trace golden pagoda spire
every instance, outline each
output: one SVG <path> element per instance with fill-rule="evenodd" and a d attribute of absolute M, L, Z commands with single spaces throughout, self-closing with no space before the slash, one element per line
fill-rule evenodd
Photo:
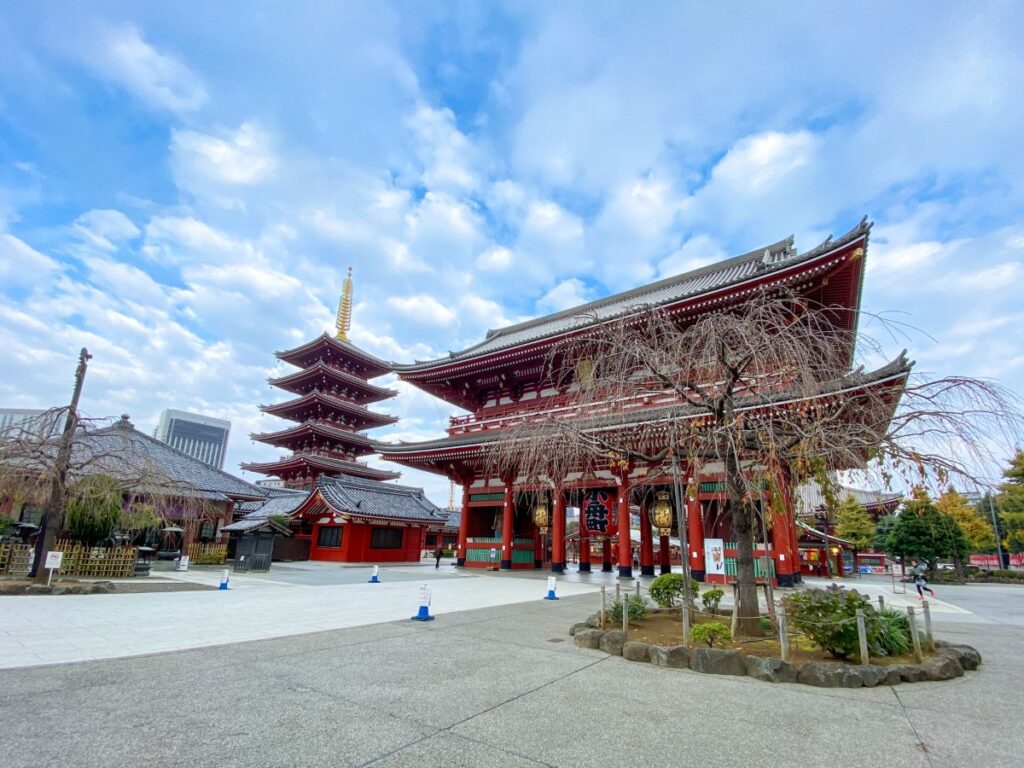
<path fill-rule="evenodd" d="M 352 278 L 352 268 L 349 266 L 347 276 L 344 281 L 342 295 L 339 302 L 336 324 L 337 331 L 336 336 L 341 341 L 349 342 L 348 333 L 351 324 L 353 283 Z"/>

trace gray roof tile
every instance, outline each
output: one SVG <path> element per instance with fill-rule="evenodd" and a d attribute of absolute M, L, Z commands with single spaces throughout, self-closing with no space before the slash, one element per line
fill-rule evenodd
<path fill-rule="evenodd" d="M 635 311 L 639 306 L 662 306 L 708 293 L 748 279 L 773 272 L 808 260 L 853 241 L 871 229 L 866 217 L 857 227 L 834 241 L 831 237 L 812 250 L 802 253 L 795 250 L 792 236 L 776 243 L 733 258 L 560 312 L 496 330 L 489 331 L 484 341 L 459 352 L 451 352 L 447 358 L 404 364 L 393 364 L 393 369 L 400 373 L 431 369 L 459 360 L 470 359 L 587 326 Z"/>
<path fill-rule="evenodd" d="M 447 514 L 427 500 L 422 489 L 347 476 L 333 477 L 321 476 L 317 482 L 317 487 L 325 501 L 337 511 L 362 516 L 387 519 L 420 520 L 431 522 L 443 522 Z"/>

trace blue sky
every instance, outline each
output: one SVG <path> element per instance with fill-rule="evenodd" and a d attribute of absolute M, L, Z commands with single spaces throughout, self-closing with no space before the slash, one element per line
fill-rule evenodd
<path fill-rule="evenodd" d="M 5 4 L 0 11 L 0 341 L 4 345 L 0 406 L 47 407 L 67 401 L 76 351 L 86 345 L 94 353 L 82 406 L 92 417 L 130 413 L 139 428 L 152 429 L 164 407 L 192 409 L 234 422 L 228 466 L 278 453 L 248 440 L 248 432 L 276 428 L 256 407 L 279 398 L 264 381 L 281 370 L 272 354 L 330 329 L 346 266 L 355 270 L 354 342 L 383 358 L 404 361 L 434 357 L 479 341 L 487 329 L 568 307 L 795 235 L 801 250 L 852 227 L 866 213 L 874 222 L 862 306 L 871 312 L 893 312 L 916 329 L 908 339 L 881 339 L 894 354 L 907 345 L 921 372 L 993 377 L 1020 394 L 1024 389 L 1021 288 L 1024 283 L 1024 44 L 1024 7 L 1017 3 L 785 4 L 441 3 L 88 3 Z M 402 394 L 386 407 L 403 421 L 377 435 L 412 440 L 440 436 L 452 407 L 399 384 Z M 424 485 L 436 503 L 447 502 L 447 481 L 407 470 L 403 481 Z"/>

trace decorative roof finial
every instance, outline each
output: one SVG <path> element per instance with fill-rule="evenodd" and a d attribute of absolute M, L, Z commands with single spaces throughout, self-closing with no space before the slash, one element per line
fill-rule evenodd
<path fill-rule="evenodd" d="M 342 341 L 349 342 L 348 333 L 351 324 L 352 304 L 352 291 L 353 287 L 352 276 L 352 268 L 349 266 L 347 276 L 344 281 L 342 295 L 339 302 L 336 325 L 337 332 L 336 337 Z"/>

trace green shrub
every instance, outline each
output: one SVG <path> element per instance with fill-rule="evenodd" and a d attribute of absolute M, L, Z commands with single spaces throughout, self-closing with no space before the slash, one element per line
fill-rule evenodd
<path fill-rule="evenodd" d="M 911 646 L 911 635 L 908 615 L 890 608 L 885 608 L 878 612 L 877 619 L 878 626 L 877 643 L 886 654 L 899 656 L 909 653 Z"/>
<path fill-rule="evenodd" d="M 720 602 L 724 596 L 724 590 L 714 587 L 704 591 L 701 597 L 701 600 L 705 608 L 712 613 L 717 613 Z"/>
<path fill-rule="evenodd" d="M 766 635 L 775 635 L 775 625 L 771 619 L 765 616 L 761 616 L 758 620 L 759 627 L 764 631 Z"/>
<path fill-rule="evenodd" d="M 646 616 L 648 605 L 643 597 L 635 595 L 631 595 L 628 599 L 628 608 L 630 621 L 642 619 Z M 621 601 L 615 601 L 610 607 L 608 613 L 609 619 L 616 624 L 621 624 L 623 605 Z"/>
<path fill-rule="evenodd" d="M 683 593 L 684 580 L 681 574 L 669 573 L 658 576 L 651 584 L 649 590 L 651 597 L 659 606 L 671 608 L 676 606 Z M 699 585 L 697 581 L 691 578 L 691 599 L 695 601 L 699 592 Z"/>
<path fill-rule="evenodd" d="M 696 643 L 705 643 L 712 648 L 715 642 L 727 642 L 732 640 L 731 632 L 728 626 L 720 622 L 711 622 L 694 625 L 690 631 L 691 640 Z"/>
<path fill-rule="evenodd" d="M 879 623 L 877 615 L 868 598 L 854 591 L 848 591 L 841 588 L 831 589 L 811 589 L 789 596 L 785 600 L 786 609 L 794 628 L 803 633 L 816 645 L 838 659 L 859 654 L 859 643 L 857 626 L 855 618 L 857 609 L 864 611 L 869 649 L 879 655 L 883 655 L 884 651 L 878 641 Z"/>

